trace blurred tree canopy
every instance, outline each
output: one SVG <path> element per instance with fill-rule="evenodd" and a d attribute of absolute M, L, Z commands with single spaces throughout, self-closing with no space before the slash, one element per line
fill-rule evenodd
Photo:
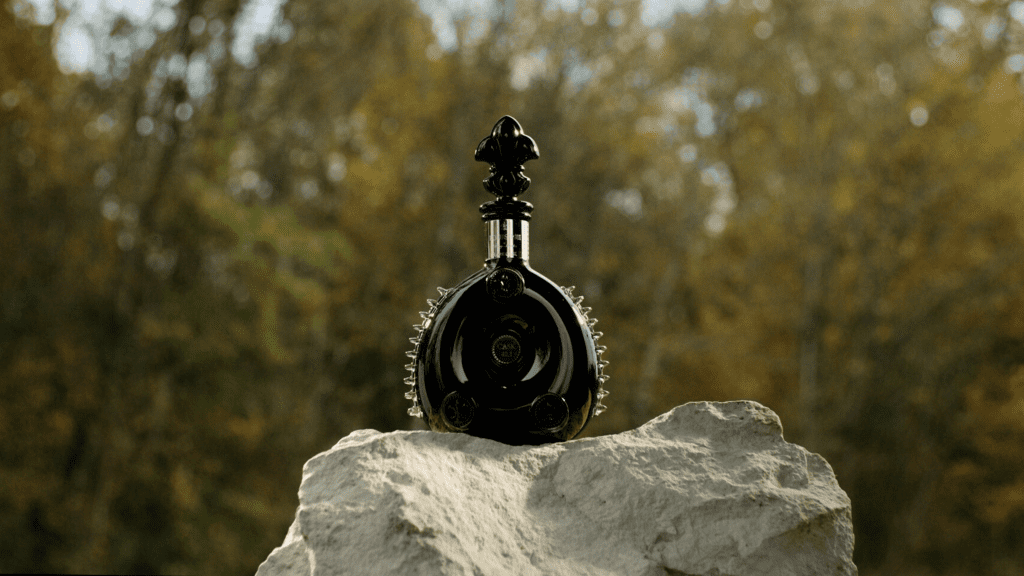
<path fill-rule="evenodd" d="M 484 232 L 476 214 L 486 168 L 471 161 L 473 148 L 502 114 L 516 116 L 541 147 L 541 160 L 530 163 L 534 267 L 562 285 L 579 285 L 600 321 L 610 361 L 610 410 L 592 423 L 587 435 L 622 432 L 686 400 L 757 399 L 780 413 L 789 438 L 825 455 L 853 500 L 857 563 L 863 574 L 1014 575 L 1024 572 L 1024 52 L 1024 3 L 1001 0 L 712 0 L 672 12 L 669 2 L 626 0 L 423 2 L 408 0 L 287 1 L 262 30 L 251 22 L 262 4 L 228 0 L 155 0 L 147 13 L 110 11 L 83 20 L 84 4 L 33 2 L 8 0 L 0 12 L 0 511 L 0 571 L 247 574 L 280 542 L 292 517 L 303 462 L 355 428 L 391 430 L 418 426 L 405 413 L 401 368 L 417 312 L 436 286 L 450 286 L 483 264 Z M 65 50 L 77 45 L 93 56 L 86 71 L 69 67 Z"/>

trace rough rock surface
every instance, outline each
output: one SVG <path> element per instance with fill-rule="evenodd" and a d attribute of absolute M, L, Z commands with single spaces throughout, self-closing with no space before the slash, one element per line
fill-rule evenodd
<path fill-rule="evenodd" d="M 381 433 L 367 429 L 354 432 L 305 464 L 296 517 L 284 541 L 259 568 L 258 575 L 613 575 L 617 576 L 708 575 L 848 575 L 858 573 L 852 561 L 853 543 L 850 502 L 825 459 L 783 440 L 781 422 L 772 411 L 754 402 L 700 403 L 682 405 L 637 429 L 619 434 L 535 447 L 510 446 L 465 435 L 414 431 Z"/>

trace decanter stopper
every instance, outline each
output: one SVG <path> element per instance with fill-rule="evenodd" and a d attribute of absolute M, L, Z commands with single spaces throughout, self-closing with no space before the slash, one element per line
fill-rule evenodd
<path fill-rule="evenodd" d="M 495 125 L 490 135 L 482 140 L 475 151 L 475 160 L 490 163 L 490 176 L 483 181 L 484 188 L 497 196 L 497 200 L 483 204 L 481 208 L 484 218 L 504 216 L 529 220 L 533 207 L 529 202 L 518 201 L 517 196 L 527 190 L 531 182 L 530 178 L 525 177 L 523 164 L 527 161 L 539 158 L 539 150 L 535 141 L 524 133 L 519 123 L 510 116 L 504 116 Z"/>
<path fill-rule="evenodd" d="M 573 295 L 573 288 L 560 287 L 529 266 L 529 223 L 533 206 L 517 198 L 531 186 L 523 171 L 524 162 L 539 158 L 538 146 L 513 117 L 503 116 L 476 148 L 475 159 L 490 164 L 490 175 L 483 182 L 484 188 L 497 197 L 479 208 L 487 227 L 487 256 L 483 268 L 451 289 L 439 288 L 440 299 L 428 301 L 429 308 L 421 317 L 409 356 L 406 397 L 414 401 L 409 415 L 423 418 L 432 431 L 463 432 L 512 444 L 537 444 L 571 439 L 580 433 L 590 418 L 604 411 L 605 362 L 601 357 L 606 348 L 596 343 L 602 333 L 592 330 L 597 320 L 589 317 L 590 308 L 581 307 L 582 296 Z"/>

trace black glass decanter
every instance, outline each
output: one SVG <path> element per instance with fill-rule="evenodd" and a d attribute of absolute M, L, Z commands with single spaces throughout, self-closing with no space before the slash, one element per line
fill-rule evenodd
<path fill-rule="evenodd" d="M 408 414 L 423 418 L 432 431 L 462 432 L 511 444 L 536 444 L 568 440 L 579 434 L 590 419 L 604 410 L 605 361 L 601 357 L 605 347 L 596 343 L 601 334 L 593 330 L 597 320 L 589 317 L 590 308 L 580 306 L 584 297 L 573 295 L 574 287 L 562 288 L 529 266 L 529 225 L 533 205 L 518 198 L 531 184 L 523 172 L 523 162 L 539 158 L 538 146 L 513 117 L 503 116 L 476 149 L 475 160 L 490 163 L 490 176 L 483 181 L 484 188 L 497 197 L 480 208 L 487 230 L 487 258 L 483 268 L 451 289 L 439 288 L 440 299 L 430 301 L 414 337 L 405 382 L 412 388 L 405 395 L 414 402 Z"/>

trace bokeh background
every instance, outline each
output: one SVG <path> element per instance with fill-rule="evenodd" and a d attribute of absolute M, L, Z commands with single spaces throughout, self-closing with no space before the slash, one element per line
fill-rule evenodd
<path fill-rule="evenodd" d="M 610 409 L 586 430 L 588 436 L 625 431 L 676 405 L 693 400 L 757 399 L 780 414 L 787 438 L 826 456 L 853 502 L 857 563 L 864 575 L 1020 575 L 1024 568 L 1024 2 L 999 0 L 517 0 L 290 0 L 2 1 L 0 12 L 0 534 L 0 571 L 249 575 L 282 539 L 295 511 L 302 463 L 355 429 L 414 429 L 401 379 L 413 326 L 436 286 L 451 286 L 482 265 L 485 233 L 477 211 L 487 166 L 472 162 L 472 151 L 502 114 L 514 115 L 539 145 L 542 157 L 526 166 L 533 183 L 532 263 L 542 274 L 584 293 L 608 345 Z"/>

